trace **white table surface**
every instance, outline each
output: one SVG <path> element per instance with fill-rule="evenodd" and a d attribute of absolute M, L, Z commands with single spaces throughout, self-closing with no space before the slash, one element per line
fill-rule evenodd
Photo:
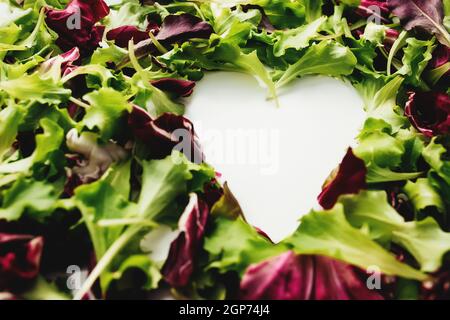
<path fill-rule="evenodd" d="M 275 241 L 279 241 L 292 233 L 298 226 L 298 219 L 317 205 L 317 196 L 320 192 L 322 184 L 332 170 L 340 163 L 348 147 L 354 144 L 354 140 L 365 119 L 362 100 L 351 86 L 338 80 L 325 77 L 308 77 L 296 81 L 280 93 L 280 108 L 276 108 L 274 101 L 266 101 L 266 90 L 260 87 L 253 77 L 243 74 L 219 72 L 208 74 L 198 83 L 193 96 L 188 103 L 186 116 L 193 122 L 204 148 L 207 162 L 211 163 L 222 176 L 222 181 L 227 181 L 230 188 L 239 201 L 249 222 L 265 231 Z"/>

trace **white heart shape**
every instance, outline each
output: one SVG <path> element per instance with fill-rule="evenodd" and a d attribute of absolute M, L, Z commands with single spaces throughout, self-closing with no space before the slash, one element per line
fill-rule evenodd
<path fill-rule="evenodd" d="M 323 183 L 333 169 L 340 163 L 348 147 L 354 144 L 354 139 L 363 123 L 365 115 L 362 108 L 363 102 L 351 86 L 335 79 L 324 77 L 307 77 L 296 82 L 280 94 L 280 108 L 276 108 L 273 101 L 266 101 L 266 92 L 260 88 L 252 77 L 241 74 L 219 72 L 207 74 L 203 80 L 199 82 L 194 95 L 187 107 L 186 116 L 193 122 L 205 152 L 207 162 L 213 165 L 222 175 L 222 180 L 227 181 L 230 188 L 238 200 L 249 222 L 263 230 L 275 241 L 280 241 L 298 228 L 298 219 L 317 205 L 317 196 L 320 192 Z"/>

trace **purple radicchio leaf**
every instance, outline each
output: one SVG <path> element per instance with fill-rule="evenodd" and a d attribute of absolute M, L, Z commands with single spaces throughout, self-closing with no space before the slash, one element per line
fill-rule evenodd
<path fill-rule="evenodd" d="M 151 84 L 155 87 L 170 94 L 175 97 L 185 97 L 190 96 L 193 92 L 195 86 L 195 82 L 189 80 L 170 78 L 164 78 L 160 79 L 151 81 Z"/>
<path fill-rule="evenodd" d="M 83 184 L 81 177 L 70 169 L 68 169 L 66 183 L 65 181 L 64 187 L 64 191 L 62 197 L 65 198 L 69 198 L 73 196 L 74 194 L 75 189 Z"/>
<path fill-rule="evenodd" d="M 97 26 L 96 23 L 109 14 L 109 6 L 102 0 L 72 0 L 64 10 L 57 10 L 46 8 L 46 22 L 49 27 L 59 35 L 56 43 L 62 50 L 67 51 L 74 47 L 78 47 L 82 57 L 86 57 L 95 50 L 101 40 L 104 30 L 104 26 Z"/>
<path fill-rule="evenodd" d="M 203 158 L 203 153 L 194 130 L 194 126 L 189 120 L 182 116 L 175 115 L 170 113 L 166 113 L 154 119 L 143 109 L 137 106 L 133 106 L 133 109 L 128 119 L 128 123 L 135 137 L 147 145 L 150 159 L 162 159 L 171 154 L 175 147 L 181 143 L 189 144 L 190 154 L 188 158 L 193 158 L 194 162 L 202 162 Z"/>
<path fill-rule="evenodd" d="M 407 195 L 403 192 L 402 188 L 397 185 L 393 185 L 387 189 L 388 196 L 389 202 L 394 209 L 407 221 L 411 221 L 415 220 L 416 213 L 412 204 Z"/>
<path fill-rule="evenodd" d="M 210 24 L 193 15 L 186 13 L 178 15 L 168 15 L 164 20 L 162 24 L 159 32 L 156 37 L 156 39 L 166 44 L 171 44 L 177 42 L 182 42 L 193 38 L 197 38 L 208 39 L 213 32 L 213 29 Z"/>
<path fill-rule="evenodd" d="M 318 197 L 318 201 L 321 206 L 326 209 L 331 209 L 337 201 L 340 195 L 347 194 L 355 194 L 366 188 L 366 176 L 367 170 L 364 161 L 355 156 L 351 148 L 349 148 L 335 176 L 323 189 L 321 193 Z"/>
<path fill-rule="evenodd" d="M 48 71 L 52 66 L 56 64 L 60 64 L 61 70 L 61 76 L 65 76 L 75 70 L 78 66 L 73 64 L 80 58 L 80 52 L 78 48 L 79 47 L 75 47 L 70 50 L 64 53 L 50 59 L 44 62 L 41 66 L 41 71 L 44 72 Z"/>
<path fill-rule="evenodd" d="M 406 30 L 418 29 L 427 33 L 435 35 L 440 42 L 445 46 L 450 47 L 450 36 L 443 24 L 444 13 L 442 0 L 388 0 L 387 2 L 389 7 L 395 16 L 399 17 L 402 24 Z"/>
<path fill-rule="evenodd" d="M 75 119 L 76 116 L 80 107 L 76 104 L 72 102 L 70 102 L 67 107 L 67 109 L 69 116 L 73 119 Z"/>
<path fill-rule="evenodd" d="M 170 250 L 166 261 L 161 271 L 165 281 L 173 287 L 182 287 L 187 285 L 194 270 L 194 264 L 198 250 L 202 243 L 205 230 L 209 215 L 209 209 L 207 204 L 198 198 L 197 194 L 192 194 L 189 203 L 179 221 L 180 234 L 171 244 Z"/>
<path fill-rule="evenodd" d="M 159 25 L 153 21 L 149 21 L 149 23 L 146 30 L 139 30 L 136 26 L 128 25 L 121 26 L 114 29 L 109 30 L 106 35 L 108 40 L 114 40 L 116 45 L 123 48 L 128 48 L 129 41 L 132 39 L 135 44 L 150 38 L 149 34 L 150 32 L 155 36 L 159 31 Z"/>
<path fill-rule="evenodd" d="M 39 272 L 42 251 L 44 242 L 42 237 L 36 237 L 29 235 L 4 233 L 0 233 L 0 291 L 7 291 L 14 292 L 25 289 L 30 282 L 35 279 Z"/>
<path fill-rule="evenodd" d="M 430 66 L 433 68 L 437 68 L 449 62 L 450 58 L 450 48 L 442 45 L 437 47 L 433 53 L 433 57 L 431 61 L 430 62 Z"/>
<path fill-rule="evenodd" d="M 258 300 L 262 299 L 267 300 L 306 300 L 311 296 L 313 287 L 314 273 L 313 259 L 309 256 L 297 256 L 291 250 L 278 256 L 248 267 L 242 279 L 240 287 L 240 298 L 246 300 Z"/>
<path fill-rule="evenodd" d="M 126 25 L 128 26 L 122 26 L 108 31 L 106 36 L 108 40 L 114 40 L 116 45 L 123 48 L 127 48 L 130 40 L 132 39 L 135 44 L 147 39 L 149 39 L 149 32 L 140 30 L 134 26 Z"/>
<path fill-rule="evenodd" d="M 340 261 L 323 256 L 314 256 L 315 276 L 314 283 L 314 300 L 382 300 L 383 298 L 378 291 L 369 289 L 364 278 L 359 276 L 362 272 L 362 271 L 350 265 Z"/>
<path fill-rule="evenodd" d="M 438 68 L 450 62 L 450 47 L 449 47 L 441 45 L 434 50 L 433 54 L 432 59 L 429 64 L 429 67 L 432 69 Z M 447 80 L 448 81 L 450 77 L 450 71 L 449 69 L 446 73 L 442 78 Z"/>
<path fill-rule="evenodd" d="M 224 192 L 223 188 L 219 185 L 218 184 L 216 178 L 215 178 L 210 181 L 206 183 L 205 183 L 203 192 L 201 195 L 202 200 L 205 201 L 210 209 L 211 210 L 215 203 L 217 203 L 224 194 Z"/>
<path fill-rule="evenodd" d="M 157 26 L 153 23 L 151 28 L 154 29 L 155 38 L 164 46 L 169 46 L 175 43 L 181 43 L 193 38 L 208 39 L 214 31 L 211 25 L 207 22 L 195 16 L 188 13 L 182 13 L 184 14 L 170 15 L 166 16 L 159 30 L 157 30 Z M 140 57 L 150 54 L 154 56 L 158 55 L 159 51 L 153 43 L 151 39 L 143 41 L 136 45 L 136 49 L 135 56 Z"/>
<path fill-rule="evenodd" d="M 271 242 L 274 243 L 273 241 L 266 232 L 259 228 L 260 227 L 253 226 L 255 230 L 256 230 L 258 234 L 262 236 Z"/>
<path fill-rule="evenodd" d="M 384 298 L 378 292 L 368 289 L 365 283 L 353 266 L 324 256 L 304 255 L 296 255 L 292 250 L 251 266 L 247 269 L 242 279 L 240 287 L 240 298 L 247 300 L 348 300 L 379 300 Z"/>
<path fill-rule="evenodd" d="M 398 38 L 400 34 L 399 31 L 398 31 L 394 29 L 390 28 L 386 30 L 386 35 L 383 43 L 387 50 L 390 51 L 395 42 Z"/>
<path fill-rule="evenodd" d="M 427 92 L 423 93 L 417 92 L 409 92 L 409 98 L 405 107 L 405 114 L 409 119 L 415 128 L 427 137 L 432 137 L 436 135 L 446 134 L 450 132 L 450 96 L 444 93 L 438 92 Z"/>

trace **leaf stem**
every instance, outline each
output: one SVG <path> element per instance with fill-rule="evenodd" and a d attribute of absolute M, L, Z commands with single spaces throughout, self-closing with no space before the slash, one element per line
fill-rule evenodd
<path fill-rule="evenodd" d="M 74 300 L 81 300 L 89 291 L 99 277 L 106 268 L 110 265 L 112 261 L 115 257 L 132 238 L 141 230 L 142 226 L 132 226 L 125 231 L 109 248 L 101 258 L 91 272 L 86 280 L 81 287 L 74 296 Z"/>
<path fill-rule="evenodd" d="M 389 54 L 387 62 L 387 75 L 390 76 L 391 74 L 391 68 L 393 60 L 395 56 L 399 49 L 401 49 L 406 43 L 406 38 L 408 34 L 406 31 L 402 31 L 392 46 L 390 51 Z"/>
<path fill-rule="evenodd" d="M 125 218 L 123 219 L 102 219 L 97 222 L 97 226 L 105 228 L 110 227 L 122 226 L 131 225 L 138 225 L 152 227 L 158 226 L 158 224 L 154 223 L 154 222 L 139 218 Z"/>
<path fill-rule="evenodd" d="M 160 53 L 164 54 L 168 52 L 168 51 L 156 38 L 152 32 L 149 32 L 149 36 L 153 43 Z"/>
<path fill-rule="evenodd" d="M 75 104 L 85 109 L 89 109 L 91 106 L 89 104 L 85 103 L 80 100 L 73 97 L 69 97 L 69 100 Z"/>

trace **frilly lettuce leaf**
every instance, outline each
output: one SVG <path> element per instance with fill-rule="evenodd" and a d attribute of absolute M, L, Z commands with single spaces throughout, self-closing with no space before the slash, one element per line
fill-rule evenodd
<path fill-rule="evenodd" d="M 12 186 L 1 194 L 0 199 L 2 198 L 0 210 L 0 219 L 5 219 L 9 221 L 17 220 L 26 212 L 28 216 L 40 221 L 44 221 L 46 217 L 52 214 L 55 207 L 59 195 L 52 185 L 42 181 L 36 181 L 22 176 L 16 180 Z"/>
<path fill-rule="evenodd" d="M 407 45 L 404 49 L 404 56 L 402 60 L 403 64 L 402 68 L 396 73 L 406 76 L 406 81 L 414 86 L 423 86 L 423 83 L 421 79 L 421 76 L 426 67 L 428 63 L 432 58 L 432 53 L 435 48 L 434 40 L 426 41 L 419 40 L 414 38 L 408 38 L 406 41 Z"/>
<path fill-rule="evenodd" d="M 376 266 L 380 269 L 382 273 L 389 275 L 397 275 L 406 278 L 420 280 L 426 279 L 426 275 L 397 260 L 394 255 L 390 253 L 363 232 L 351 226 L 347 221 L 344 214 L 344 206 L 338 203 L 332 210 L 326 211 L 312 211 L 307 215 L 302 218 L 300 227 L 292 236 L 283 242 L 299 254 L 315 254 L 328 256 L 357 266 L 361 268 L 365 269 L 371 266 Z"/>
<path fill-rule="evenodd" d="M 32 166 L 38 163 L 52 165 L 57 165 L 53 163 L 51 155 L 59 152 L 64 138 L 64 130 L 56 123 L 48 118 L 45 118 L 40 121 L 40 125 L 44 132 L 36 135 L 36 147 L 31 156 L 16 161 L 8 162 L 4 162 L 0 164 L 0 173 L 10 173 L 21 172 L 25 173 L 32 168 Z"/>
<path fill-rule="evenodd" d="M 305 48 L 309 46 L 309 42 L 317 36 L 321 26 L 327 19 L 324 17 L 319 17 L 318 19 L 308 24 L 299 27 L 294 29 L 290 29 L 285 31 L 280 31 L 276 32 L 276 40 L 274 46 L 274 55 L 277 57 L 283 56 L 287 49 L 291 48 L 297 50 Z"/>
<path fill-rule="evenodd" d="M 235 271 L 243 275 L 247 266 L 254 263 L 259 262 L 267 258 L 281 253 L 287 249 L 284 245 L 274 245 L 271 241 L 260 234 L 240 216 L 236 218 L 232 218 L 221 216 L 217 216 L 214 220 L 210 233 L 205 237 L 204 249 L 209 253 L 209 263 L 207 268 L 217 269 L 222 273 L 229 271 Z M 229 239 L 224 242 L 223 239 Z"/>
<path fill-rule="evenodd" d="M 190 171 L 198 169 L 189 166 L 181 154 L 176 153 L 162 160 L 142 161 L 143 172 L 141 177 L 142 183 L 141 193 L 136 202 L 130 201 L 110 185 L 108 176 L 94 183 L 81 186 L 75 190 L 75 203 L 82 213 L 92 239 L 98 261 L 96 269 L 92 273 L 79 293 L 80 296 L 90 288 L 97 277 L 101 276 L 102 290 L 106 292 L 110 283 L 115 277 L 114 273 L 109 275 L 116 267 L 120 274 L 128 268 L 146 269 L 149 281 L 143 286 L 152 287 L 159 276 L 155 276 L 154 264 L 150 261 L 142 261 L 142 252 L 138 243 L 146 231 L 158 226 L 157 220 L 164 220 L 163 214 L 176 215 L 178 219 L 182 212 L 169 212 L 174 209 L 173 204 L 177 202 L 179 197 L 186 194 L 188 181 L 194 177 Z M 130 256 L 139 254 L 131 261 L 125 260 Z M 165 211 L 168 207 L 172 210 Z"/>
<path fill-rule="evenodd" d="M 83 125 L 92 130 L 96 129 L 99 130 L 101 137 L 105 140 L 112 138 L 120 126 L 120 122 L 119 119 L 127 113 L 131 111 L 132 107 L 121 93 L 110 88 L 101 88 L 100 90 L 92 92 L 84 96 L 84 99 L 90 104 L 82 121 Z"/>
<path fill-rule="evenodd" d="M 430 207 L 435 207 L 440 213 L 445 213 L 445 206 L 441 197 L 431 184 L 428 178 L 421 178 L 416 180 L 416 182 L 408 181 L 403 188 L 406 194 L 414 206 L 415 210 L 419 212 L 426 209 Z"/>
<path fill-rule="evenodd" d="M 23 117 L 23 110 L 21 110 L 20 106 L 11 105 L 0 111 L 0 137 L 1 135 L 0 144 L 0 160 L 2 160 L 3 156 L 8 152 L 16 138 L 18 130 L 19 125 Z"/>
<path fill-rule="evenodd" d="M 365 226 L 369 226 L 369 231 L 371 236 L 377 239 L 382 238 L 387 238 L 408 250 L 420 264 L 422 271 L 429 272 L 433 272 L 439 269 L 442 263 L 443 256 L 450 250 L 450 233 L 444 232 L 433 218 L 429 217 L 421 221 L 417 221 L 405 222 L 404 218 L 393 209 L 387 202 L 387 194 L 383 191 L 365 191 L 355 196 L 341 196 L 340 201 L 343 205 L 345 215 L 352 225 L 358 228 Z"/>
<path fill-rule="evenodd" d="M 55 82 L 50 79 L 43 79 L 38 73 L 34 73 L 31 75 L 24 75 L 17 79 L 1 81 L 0 84 L 0 91 L 2 90 L 14 98 L 31 101 L 37 101 L 43 104 L 47 103 L 56 104 L 66 100 L 69 96 L 71 92 L 70 90 L 63 87 L 61 83 Z"/>
<path fill-rule="evenodd" d="M 333 41 L 323 41 L 318 44 L 313 45 L 307 49 L 304 55 L 294 64 L 288 67 L 276 84 L 278 89 L 292 81 L 297 77 L 312 74 L 320 74 L 334 76 L 348 75 L 352 73 L 357 62 L 356 58 L 349 48 Z"/>

